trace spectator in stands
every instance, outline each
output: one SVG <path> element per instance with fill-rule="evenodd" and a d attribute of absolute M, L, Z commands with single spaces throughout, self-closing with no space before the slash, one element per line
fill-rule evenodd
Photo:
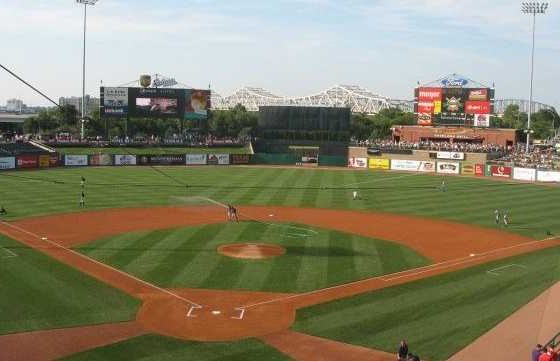
<path fill-rule="evenodd" d="M 532 350 L 531 357 L 531 361 L 539 361 L 539 358 L 542 352 L 542 346 L 541 344 L 537 344 L 535 348 L 535 349 Z"/>
<path fill-rule="evenodd" d="M 548 347 L 547 351 L 540 354 L 538 361 L 555 361 L 554 358 L 555 353 L 552 347 Z"/>
<path fill-rule="evenodd" d="M 408 346 L 405 340 L 401 340 L 397 353 L 397 360 L 400 361 L 409 361 L 407 360 L 408 356 Z"/>

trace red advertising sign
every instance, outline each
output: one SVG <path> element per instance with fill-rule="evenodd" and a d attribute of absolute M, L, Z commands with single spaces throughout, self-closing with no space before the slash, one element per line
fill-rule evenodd
<path fill-rule="evenodd" d="M 432 101 L 419 101 L 418 104 L 418 113 L 422 113 L 433 114 L 434 112 L 434 102 Z"/>
<path fill-rule="evenodd" d="M 57 167 L 59 164 L 59 155 L 55 153 L 50 155 L 49 164 L 50 167 Z"/>
<path fill-rule="evenodd" d="M 418 113 L 418 125 L 431 125 L 432 123 L 432 115 L 429 113 Z"/>
<path fill-rule="evenodd" d="M 489 114 L 490 112 L 490 102 L 484 101 L 466 101 L 465 104 L 465 113 L 470 114 Z"/>
<path fill-rule="evenodd" d="M 442 88 L 434 87 L 420 87 L 419 89 L 418 100 L 421 101 L 440 101 L 442 98 Z"/>
<path fill-rule="evenodd" d="M 473 89 L 469 91 L 468 99 L 471 101 L 487 101 L 488 99 L 488 89 Z"/>
<path fill-rule="evenodd" d="M 490 169 L 491 176 L 495 177 L 510 178 L 511 178 L 512 173 L 512 169 L 511 167 L 503 166 L 492 165 Z"/>
<path fill-rule="evenodd" d="M 38 165 L 38 159 L 37 155 L 22 154 L 17 156 L 17 168 L 36 168 Z"/>
<path fill-rule="evenodd" d="M 484 165 L 482 164 L 475 164 L 474 169 L 474 174 L 477 176 L 484 176 Z"/>

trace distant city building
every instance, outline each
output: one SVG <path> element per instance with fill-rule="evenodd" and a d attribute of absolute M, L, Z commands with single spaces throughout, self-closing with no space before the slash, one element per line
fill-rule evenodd
<path fill-rule="evenodd" d="M 13 98 L 15 99 L 8 99 L 6 105 L 6 112 L 8 112 L 21 113 L 26 106 L 25 105 L 22 100 L 17 99 Z"/>
<path fill-rule="evenodd" d="M 59 105 L 62 106 L 66 105 L 70 105 L 74 106 L 79 114 L 81 114 L 82 98 L 73 96 L 71 97 L 59 97 Z M 86 107 L 85 112 L 87 116 L 91 116 L 93 112 L 99 109 L 100 102 L 99 98 L 92 97 L 89 95 L 85 95 L 85 103 Z"/>

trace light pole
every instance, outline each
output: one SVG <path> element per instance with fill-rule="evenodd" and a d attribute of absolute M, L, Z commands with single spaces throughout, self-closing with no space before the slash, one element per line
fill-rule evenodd
<path fill-rule="evenodd" d="M 88 4 L 92 6 L 96 4 L 98 0 L 76 0 L 77 3 L 84 5 L 84 12 L 83 35 L 83 57 L 82 80 L 82 92 L 81 113 L 81 117 L 80 121 L 81 125 L 81 140 L 84 140 L 84 135 L 85 111 L 86 110 L 85 106 L 85 75 L 86 53 L 86 38 L 87 8 Z"/>
<path fill-rule="evenodd" d="M 535 24 L 536 14 L 544 14 L 548 6 L 548 2 L 522 2 L 522 12 L 526 14 L 530 14 L 533 16 L 532 29 L 532 38 L 531 61 L 530 86 L 530 100 L 528 116 L 527 128 L 526 132 L 527 136 L 526 141 L 526 152 L 529 152 L 530 135 L 531 115 L 533 107 L 533 101 L 532 97 L 533 91 L 533 84 L 534 62 L 534 54 L 535 32 Z"/>

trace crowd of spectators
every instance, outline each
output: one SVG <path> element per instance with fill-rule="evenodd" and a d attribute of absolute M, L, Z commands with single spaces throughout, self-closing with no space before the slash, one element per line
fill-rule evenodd
<path fill-rule="evenodd" d="M 558 352 L 551 346 L 545 347 L 541 346 L 543 345 L 537 344 L 535 348 L 535 349 L 532 350 L 531 357 L 531 361 L 559 361 L 560 359 Z"/>
<path fill-rule="evenodd" d="M 368 141 L 363 142 L 359 142 L 359 145 L 370 147 L 378 148 L 381 150 L 418 150 L 441 151 L 469 152 L 474 153 L 492 153 L 501 152 L 505 153 L 513 148 L 500 145 L 492 144 L 486 144 L 462 142 L 434 141 L 433 140 L 416 142 L 414 143 L 402 141 L 398 142 L 390 140 L 385 141 L 380 141 L 372 143 Z"/>
<path fill-rule="evenodd" d="M 560 157 L 556 154 L 556 150 L 552 147 L 547 147 L 533 146 L 528 153 L 524 146 L 518 146 L 496 161 L 507 163 L 511 165 L 519 167 L 543 169 L 560 169 Z"/>
<path fill-rule="evenodd" d="M 66 134 L 60 134 L 55 137 L 46 140 L 46 143 L 53 145 L 70 145 L 98 147 L 113 146 L 167 146 L 226 146 L 245 145 L 251 140 L 247 137 L 229 138 L 231 137 L 218 138 L 211 135 L 192 134 L 188 134 L 184 136 L 174 134 L 164 138 L 159 136 L 152 135 L 148 136 L 124 137 L 114 137 L 109 140 L 106 140 L 100 137 L 88 138 L 83 140 Z"/>

